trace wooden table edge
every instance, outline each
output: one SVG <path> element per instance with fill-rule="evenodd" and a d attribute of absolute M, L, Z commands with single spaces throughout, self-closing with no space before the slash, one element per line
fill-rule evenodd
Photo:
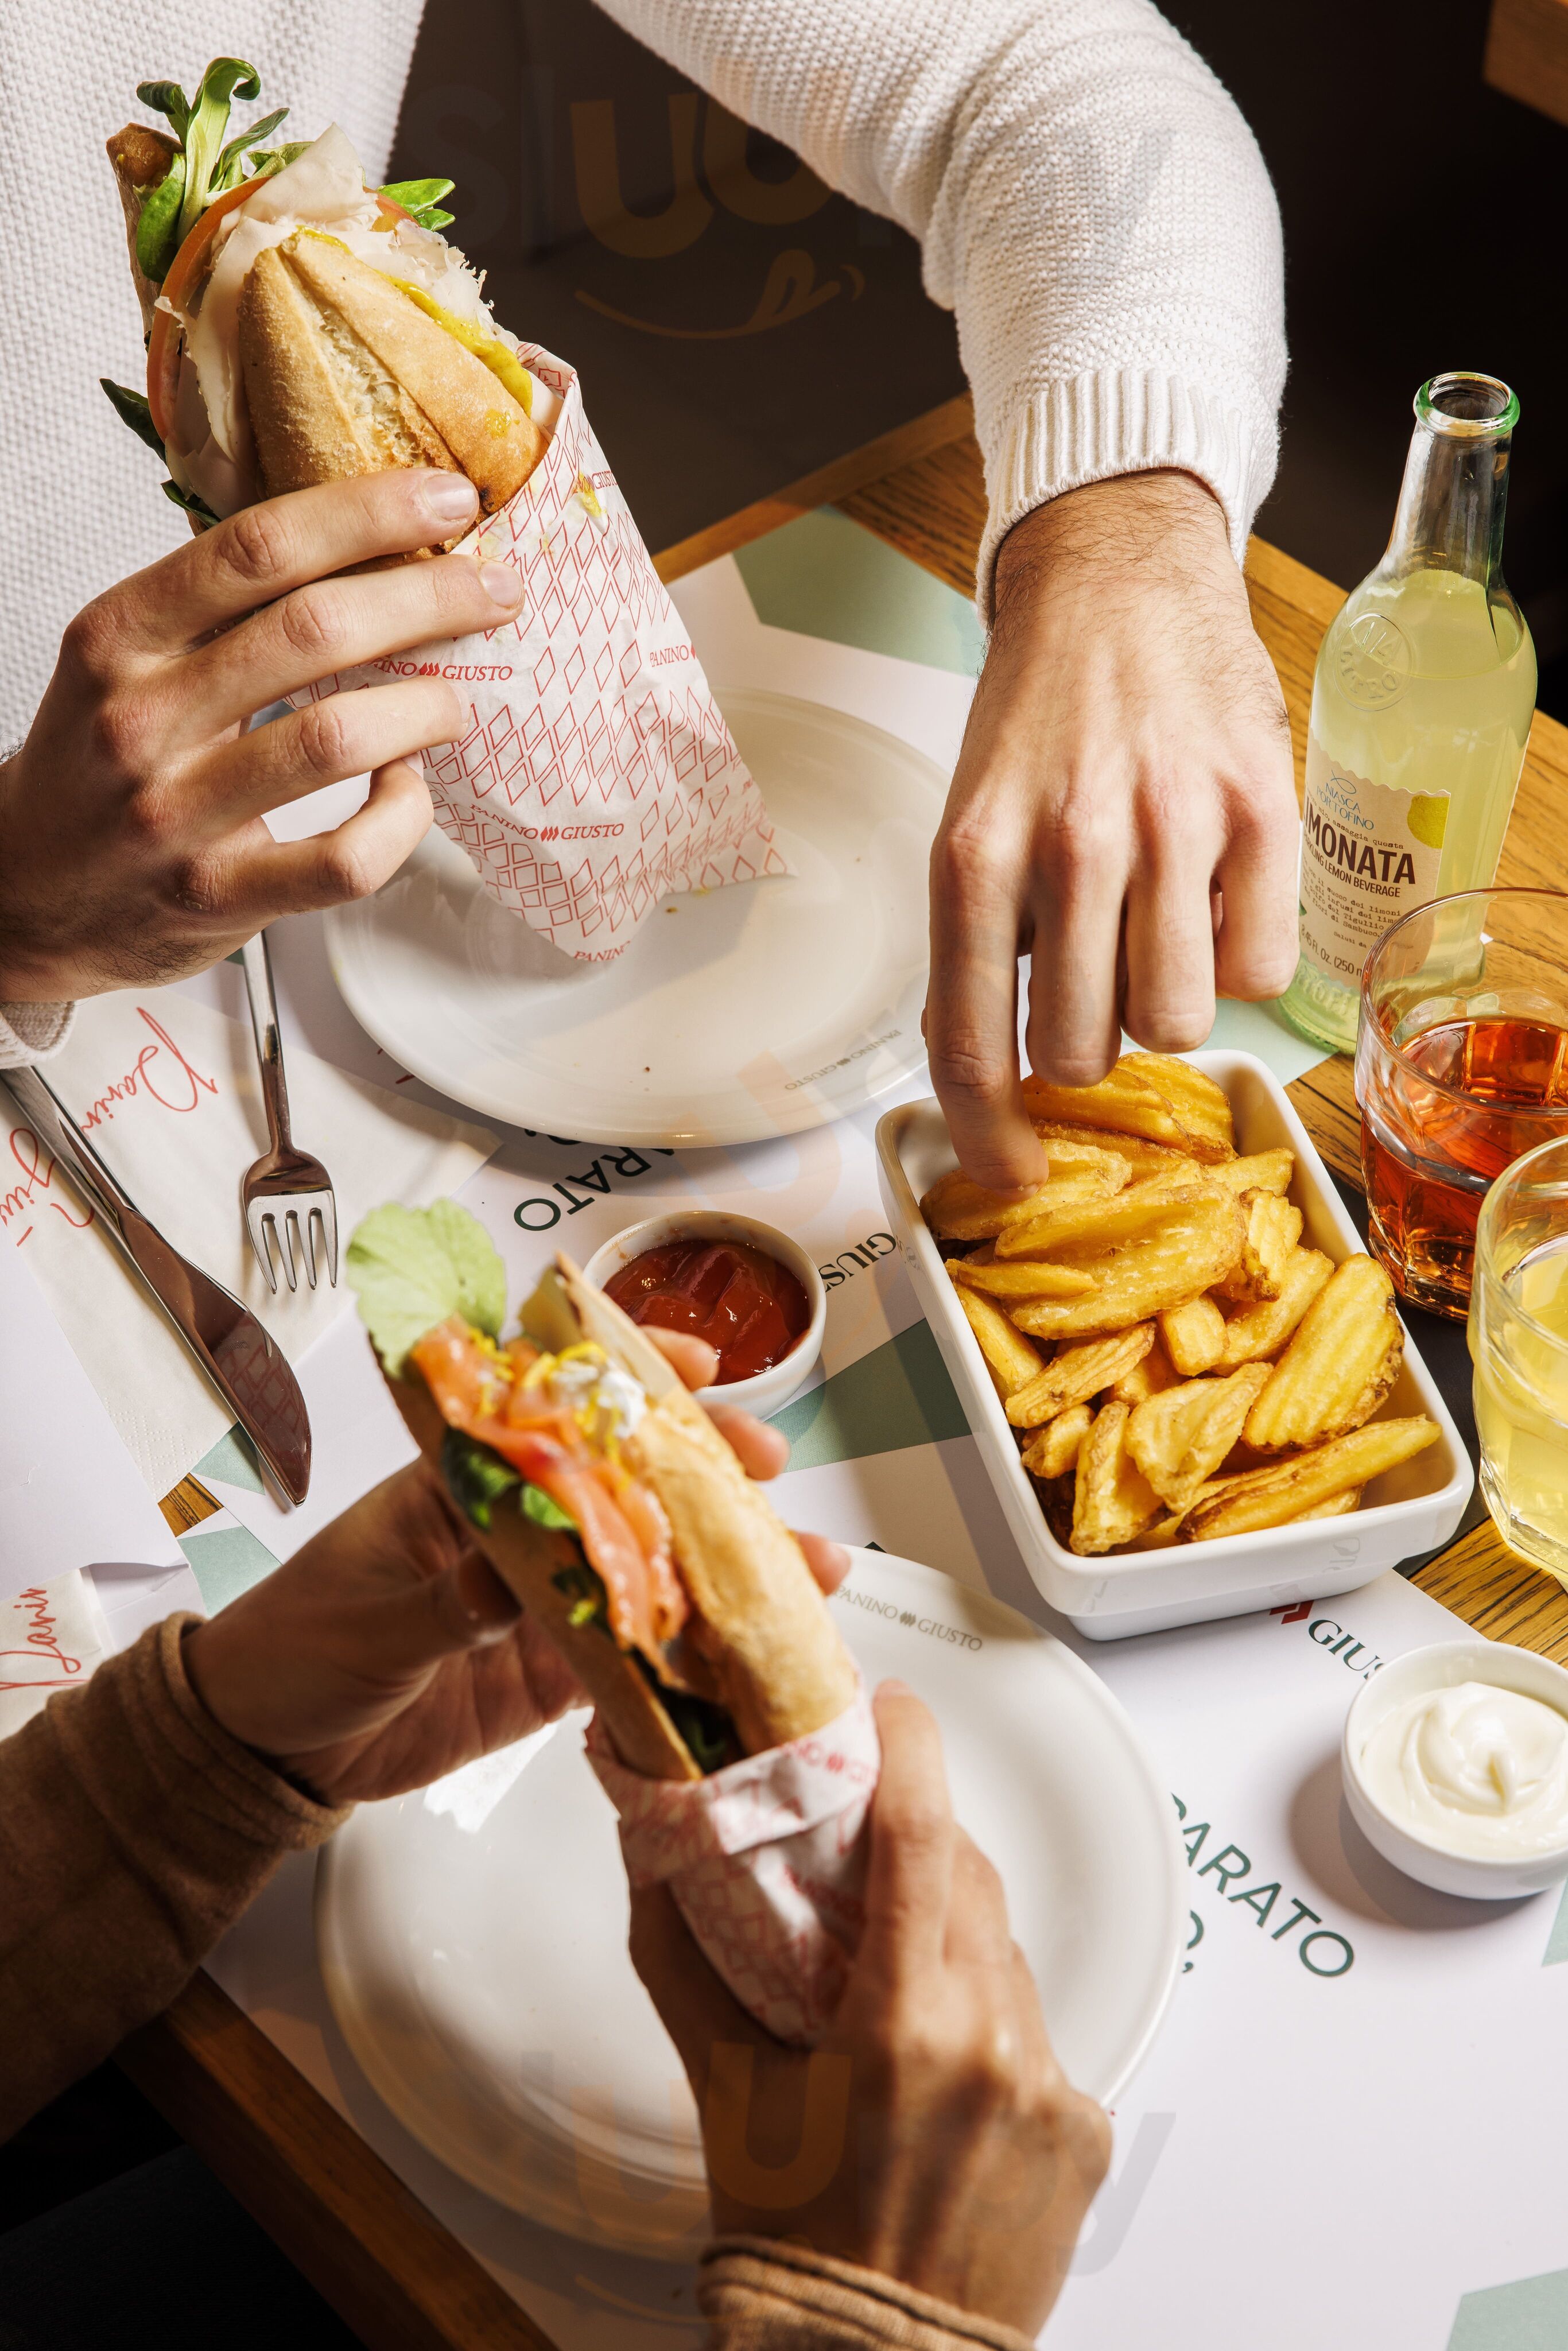
<path fill-rule="evenodd" d="M 247 2015 L 203 1970 L 162 2014 L 127 2039 L 116 2054 L 118 2066 L 193 2148 L 333 2309 L 375 2351 L 559 2351 L 557 2346 Z"/>

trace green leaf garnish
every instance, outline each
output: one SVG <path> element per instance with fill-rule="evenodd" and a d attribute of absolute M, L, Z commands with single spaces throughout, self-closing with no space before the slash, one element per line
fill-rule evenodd
<path fill-rule="evenodd" d="M 262 177 L 274 175 L 288 166 L 306 152 L 311 141 L 287 142 L 278 148 L 268 150 L 250 150 L 248 158 L 254 176 Z M 256 126 L 246 134 L 246 138 L 254 137 Z"/>
<path fill-rule="evenodd" d="M 190 113 L 190 105 L 180 85 L 167 80 L 144 82 L 136 86 L 136 95 L 141 102 L 167 118 L 177 140 L 183 141 Z"/>
<path fill-rule="evenodd" d="M 210 185 L 210 193 L 215 196 L 240 183 L 244 175 L 243 163 L 244 153 L 251 141 L 264 140 L 286 120 L 289 110 L 278 110 L 249 126 L 224 147 L 219 155 Z"/>
<path fill-rule="evenodd" d="M 155 285 L 161 285 L 174 257 L 179 243 L 179 222 L 185 185 L 186 167 L 184 154 L 177 152 L 165 177 L 145 200 L 138 221 L 135 243 L 137 262 L 144 276 Z"/>
<path fill-rule="evenodd" d="M 188 100 L 181 86 L 172 81 L 150 81 L 138 85 L 137 96 L 145 104 L 166 117 L 181 147 L 166 176 L 144 201 L 138 224 L 136 247 L 139 266 L 152 282 L 160 286 L 183 242 L 214 198 L 242 182 L 246 148 L 265 139 L 287 119 L 287 109 L 277 110 L 224 144 L 233 99 L 256 99 L 261 87 L 256 68 L 243 59 L 222 57 L 210 61 L 193 99 Z M 290 160 L 303 149 L 279 151 Z"/>
<path fill-rule="evenodd" d="M 202 530 L 214 527 L 220 518 L 197 494 L 182 489 L 172 479 L 166 479 L 162 486 L 163 493 L 170 500 L 196 520 Z"/>
<path fill-rule="evenodd" d="M 354 1233 L 346 1254 L 347 1278 L 357 1294 L 361 1316 L 390 1376 L 400 1376 L 409 1351 L 425 1333 L 455 1313 L 492 1337 L 497 1336 L 506 1312 L 506 1270 L 500 1257 L 478 1219 L 448 1199 L 420 1210 L 392 1204 L 371 1210 Z"/>
<path fill-rule="evenodd" d="M 525 1516 L 546 1530 L 577 1534 L 580 1531 L 576 1520 L 540 1488 L 530 1482 L 524 1482 L 519 1498 L 519 1507 Z"/>
<path fill-rule="evenodd" d="M 165 458 L 163 444 L 152 420 L 149 403 L 144 395 L 106 379 L 99 379 L 100 385 L 119 416 L 162 461 Z"/>
<path fill-rule="evenodd" d="M 721 1770 L 737 1753 L 733 1724 L 727 1712 L 716 1704 L 688 1692 L 674 1690 L 655 1680 L 655 1689 L 677 1732 L 705 1776 Z"/>
<path fill-rule="evenodd" d="M 454 192 L 455 183 L 446 178 L 431 177 L 387 183 L 378 192 L 413 214 L 437 204 Z"/>
<path fill-rule="evenodd" d="M 449 1492 L 472 1523 L 486 1531 L 491 1525 L 491 1504 L 507 1490 L 521 1484 L 519 1474 L 490 1449 L 458 1429 L 447 1428 L 442 1444 L 441 1467 Z"/>
<path fill-rule="evenodd" d="M 421 227 L 434 231 L 450 225 L 455 215 L 443 208 L 443 200 L 453 193 L 455 183 L 449 179 L 431 177 L 385 184 L 379 193 L 405 210 Z"/>
<path fill-rule="evenodd" d="M 593 1623 L 608 1637 L 611 1633 L 605 1588 L 597 1572 L 583 1562 L 561 1569 L 551 1577 L 552 1583 L 571 1604 L 568 1621 L 576 1630 Z"/>

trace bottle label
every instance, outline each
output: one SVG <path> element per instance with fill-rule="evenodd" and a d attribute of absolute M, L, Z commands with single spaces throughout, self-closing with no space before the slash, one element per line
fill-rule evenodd
<path fill-rule="evenodd" d="M 1413 793 L 1375 782 L 1331 760 L 1314 734 L 1308 735 L 1300 884 L 1300 944 L 1309 961 L 1343 987 L 1357 988 L 1367 955 L 1384 931 L 1406 913 L 1437 898 L 1443 838 L 1449 810 L 1448 793 Z"/>

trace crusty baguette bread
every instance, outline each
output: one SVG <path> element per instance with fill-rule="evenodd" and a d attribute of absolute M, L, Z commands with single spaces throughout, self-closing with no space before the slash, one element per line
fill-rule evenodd
<path fill-rule="evenodd" d="M 541 1625 L 567 1660 L 600 1713 L 616 1750 L 627 1767 L 653 1780 L 693 1781 L 702 1774 L 640 1667 L 598 1627 L 575 1625 L 570 1620 L 572 1601 L 553 1583 L 554 1574 L 580 1556 L 570 1537 L 548 1531 L 501 1499 L 492 1510 L 489 1529 L 469 1528 L 470 1535 L 520 1604 Z M 396 1379 L 388 1383 L 406 1426 L 426 1460 L 438 1470 L 446 1426 L 429 1391 L 416 1379 Z"/>
<path fill-rule="evenodd" d="M 238 316 L 238 345 L 258 466 L 268 496 L 401 465 L 426 465 L 458 471 L 451 453 L 402 387 L 347 335 L 333 337 L 276 247 L 260 253 L 242 288 Z"/>
<path fill-rule="evenodd" d="M 821 1729 L 848 1709 L 858 1687 L 857 1670 L 798 1544 L 659 1350 L 612 1301 L 586 1283 L 577 1267 L 561 1255 L 553 1278 L 554 1309 L 567 1320 L 547 1337 L 556 1346 L 581 1336 L 593 1341 L 643 1386 L 652 1406 L 622 1447 L 627 1463 L 655 1492 L 670 1520 L 682 1581 L 712 1638 L 698 1641 L 745 1753 L 758 1753 Z M 501 1501 L 491 1511 L 491 1527 L 473 1535 L 506 1583 L 555 1640 L 600 1709 L 616 1750 L 628 1767 L 653 1779 L 693 1779 L 701 1773 L 639 1666 L 594 1627 L 571 1625 L 570 1602 L 551 1579 L 578 1555 L 570 1538 L 551 1534 Z M 438 1464 L 446 1425 L 423 1382 L 390 1382 L 406 1424 L 427 1460 Z"/>
<path fill-rule="evenodd" d="M 301 230 L 259 256 L 242 288 L 238 316 L 238 351 L 263 486 L 268 495 L 397 466 L 435 465 L 467 474 L 486 512 L 495 512 L 521 487 L 549 445 L 522 407 L 483 361 L 418 308 L 393 282 L 324 234 Z"/>
<path fill-rule="evenodd" d="M 671 1522 L 680 1572 L 695 1610 L 717 1638 L 703 1646 L 745 1751 L 758 1753 L 822 1728 L 848 1709 L 856 1693 L 857 1670 L 799 1546 L 663 1355 L 615 1302 L 586 1283 L 575 1265 L 561 1256 L 557 1270 L 584 1332 L 638 1378 L 657 1402 L 622 1445 L 627 1465 L 653 1489 Z"/>

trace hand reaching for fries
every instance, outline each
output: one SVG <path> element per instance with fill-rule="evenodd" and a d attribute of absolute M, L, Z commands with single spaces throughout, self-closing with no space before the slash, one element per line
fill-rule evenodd
<path fill-rule="evenodd" d="M 1302 1211 L 1289 1196 L 1296 1168 L 1289 1148 L 1238 1155 L 1228 1101 L 1218 1084 L 1186 1062 L 1162 1055 L 1128 1054 L 1098 1086 L 1071 1090 L 1027 1080 L 1024 1098 L 1047 1159 L 1047 1178 L 1026 1196 L 987 1191 L 957 1173 L 943 1177 L 921 1201 L 922 1215 L 947 1250 L 946 1266 L 1057 1537 L 1085 1555 L 1221 1538 L 1355 1510 L 1365 1484 L 1436 1441 L 1439 1430 L 1425 1415 L 1372 1422 L 1399 1378 L 1404 1340 L 1388 1277 L 1369 1256 L 1338 1265 L 1301 1242 Z"/>

